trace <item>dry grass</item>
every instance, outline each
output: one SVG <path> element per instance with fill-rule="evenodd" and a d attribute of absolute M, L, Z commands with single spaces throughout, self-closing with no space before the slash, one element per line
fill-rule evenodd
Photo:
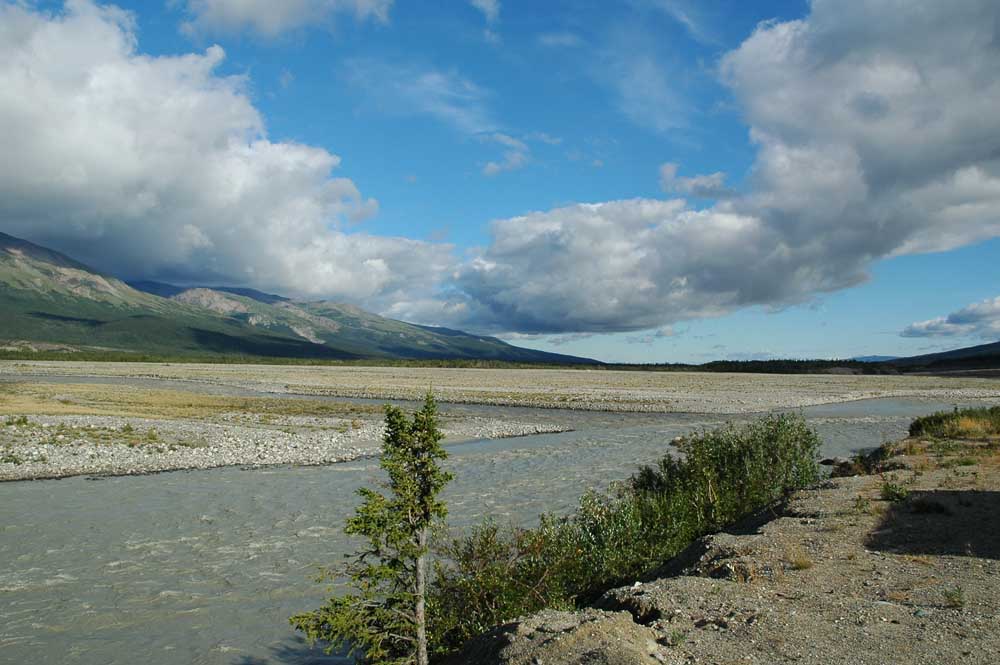
<path fill-rule="evenodd" d="M 897 603 L 902 604 L 911 602 L 911 597 L 906 591 L 898 590 L 890 591 L 885 596 L 886 600 Z"/>
<path fill-rule="evenodd" d="M 19 384 L 0 384 L 0 416 L 11 414 L 24 415 L 91 415 L 153 417 L 172 419 L 204 419 L 231 413 L 270 416 L 360 417 L 381 413 L 381 407 L 377 405 L 347 403 L 318 400 L 260 397 L 230 397 L 173 390 L 149 389 L 99 384 L 57 384 L 23 383 Z"/>
<path fill-rule="evenodd" d="M 801 571 L 810 569 L 814 566 L 814 562 L 804 550 L 800 548 L 794 548 L 789 550 L 786 556 L 786 561 L 792 569 Z"/>
<path fill-rule="evenodd" d="M 955 435 L 964 438 L 977 439 L 981 439 L 998 435 L 993 426 L 993 423 L 987 419 L 969 416 L 964 416 L 957 419 L 954 424 L 954 429 Z"/>

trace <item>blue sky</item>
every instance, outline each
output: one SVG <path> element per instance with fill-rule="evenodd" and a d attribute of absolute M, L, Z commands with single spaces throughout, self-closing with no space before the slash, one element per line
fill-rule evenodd
<path fill-rule="evenodd" d="M 892 2 L 627 0 L 620 2 L 301 0 L 285 3 L 227 0 L 98 3 L 1 2 L 0 91 L 0 140 L 23 158 L 0 172 L 0 230 L 51 245 L 119 275 L 195 284 L 222 281 L 306 297 L 350 301 L 395 318 L 498 334 L 517 344 L 614 361 L 661 362 L 726 358 L 906 355 L 996 340 L 1000 332 L 1000 85 L 1000 10 L 993 1 L 913 2 L 911 15 Z"/>

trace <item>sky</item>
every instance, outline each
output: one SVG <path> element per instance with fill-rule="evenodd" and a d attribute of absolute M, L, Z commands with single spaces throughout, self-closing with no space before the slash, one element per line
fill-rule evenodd
<path fill-rule="evenodd" d="M 0 0 L 0 199 L 0 230 L 56 249 L 123 278 L 251 287 L 301 298 L 351 302 L 392 318 L 495 335 L 519 345 L 613 361 L 641 362 L 916 354 L 1000 340 L 1000 4 L 993 0 L 780 0 L 462 1 L 435 3 L 390 0 L 176 0 L 126 2 Z"/>

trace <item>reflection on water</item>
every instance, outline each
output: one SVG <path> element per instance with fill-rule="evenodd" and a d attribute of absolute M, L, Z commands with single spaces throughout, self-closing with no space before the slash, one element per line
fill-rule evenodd
<path fill-rule="evenodd" d="M 0 662 L 132 663 L 294 664 L 339 662 L 307 647 L 286 625 L 289 614 L 321 604 L 325 589 L 310 579 L 319 564 L 335 562 L 352 547 L 340 531 L 344 519 L 357 503 L 353 490 L 375 478 L 377 462 L 368 461 L 324 467 L 208 470 L 133 477 L 7 483 L 0 486 Z M 567 512 L 585 489 L 628 477 L 638 465 L 659 458 L 674 435 L 721 424 L 722 417 L 685 414 L 657 415 L 547 412 L 517 415 L 573 421 L 576 432 L 452 445 L 449 463 L 456 476 L 446 493 L 452 526 L 462 529 L 487 515 L 528 525 L 544 510 Z M 881 400 L 804 409 L 824 438 L 824 454 L 842 455 L 902 436 L 913 416 L 952 405 L 900 400 Z M 512 410 L 462 406 L 470 412 L 507 413 Z"/>

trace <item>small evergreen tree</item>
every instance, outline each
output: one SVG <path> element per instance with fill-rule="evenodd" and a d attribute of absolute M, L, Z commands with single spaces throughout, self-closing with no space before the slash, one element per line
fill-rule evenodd
<path fill-rule="evenodd" d="M 349 595 L 332 598 L 321 609 L 293 616 L 289 621 L 312 641 L 323 640 L 330 643 L 328 650 L 347 648 L 351 654 L 364 654 L 367 661 L 400 665 L 426 665 L 428 661 L 426 626 L 427 561 L 430 531 L 435 522 L 446 517 L 446 506 L 436 497 L 452 476 L 438 465 L 447 455 L 440 443 L 443 436 L 438 429 L 436 404 L 430 391 L 422 408 L 410 420 L 397 407 L 386 405 L 385 432 L 380 466 L 388 474 L 387 495 L 365 488 L 358 490 L 363 502 L 346 524 L 345 533 L 366 538 L 368 546 L 348 557 L 346 572 L 356 592 Z"/>

